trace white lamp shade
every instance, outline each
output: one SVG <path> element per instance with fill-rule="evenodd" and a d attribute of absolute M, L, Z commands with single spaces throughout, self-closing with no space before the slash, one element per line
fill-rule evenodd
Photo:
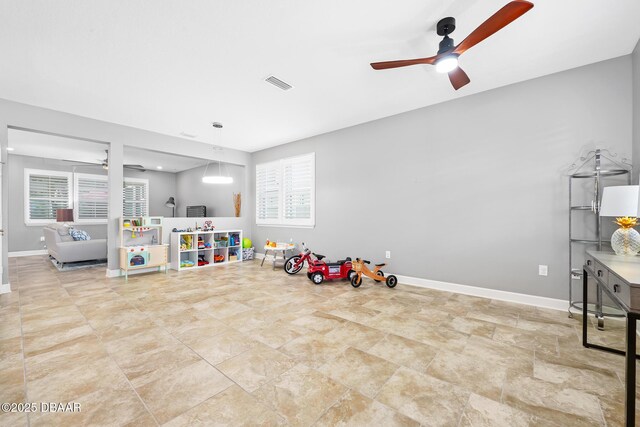
<path fill-rule="evenodd" d="M 607 217 L 638 217 L 640 208 L 639 203 L 639 198 L 640 186 L 636 185 L 628 185 L 626 186 L 613 186 L 604 188 L 603 193 L 600 211 L 600 216 Z"/>

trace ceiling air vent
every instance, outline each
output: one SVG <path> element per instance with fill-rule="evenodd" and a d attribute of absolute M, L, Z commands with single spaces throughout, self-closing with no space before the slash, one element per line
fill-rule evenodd
<path fill-rule="evenodd" d="M 269 76 L 269 77 L 265 79 L 265 81 L 285 91 L 293 88 L 294 87 L 285 82 L 279 79 L 274 76 Z"/>

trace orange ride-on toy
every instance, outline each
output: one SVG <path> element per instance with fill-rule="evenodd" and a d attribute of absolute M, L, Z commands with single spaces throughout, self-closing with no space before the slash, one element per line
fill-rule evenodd
<path fill-rule="evenodd" d="M 373 270 L 370 270 L 366 265 L 371 263 L 369 261 L 358 258 L 352 262 L 352 268 L 354 272 L 351 277 L 351 285 L 356 288 L 362 284 L 362 276 L 364 275 L 378 282 L 386 281 L 386 285 L 390 288 L 396 287 L 397 279 L 395 275 L 390 275 L 385 278 L 384 274 L 381 268 L 385 266 L 386 263 L 376 264 Z"/>

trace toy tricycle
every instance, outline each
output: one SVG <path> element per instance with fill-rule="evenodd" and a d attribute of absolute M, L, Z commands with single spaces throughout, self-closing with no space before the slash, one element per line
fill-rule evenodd
<path fill-rule="evenodd" d="M 366 265 L 371 263 L 369 261 L 358 258 L 352 263 L 352 267 L 355 273 L 351 277 L 351 285 L 356 288 L 360 286 L 362 282 L 362 276 L 364 275 L 378 282 L 382 282 L 385 278 L 384 274 L 381 268 L 385 266 L 385 263 L 375 264 L 374 270 L 370 270 Z M 396 287 L 397 279 L 395 275 L 389 275 L 386 279 L 386 285 L 390 288 Z"/>
<path fill-rule="evenodd" d="M 325 280 L 336 279 L 344 279 L 351 280 L 353 273 L 351 258 L 347 257 L 346 259 L 331 263 L 328 263 L 321 260 L 326 256 L 313 253 L 317 260 L 309 260 L 309 268 L 307 274 L 308 277 L 314 284 L 319 285 Z"/>
<path fill-rule="evenodd" d="M 306 246 L 304 242 L 302 242 L 302 252 L 289 258 L 285 261 L 284 268 L 287 273 L 292 275 L 298 273 L 303 268 L 305 261 L 309 264 L 311 263 L 311 255 L 315 256 Z"/>

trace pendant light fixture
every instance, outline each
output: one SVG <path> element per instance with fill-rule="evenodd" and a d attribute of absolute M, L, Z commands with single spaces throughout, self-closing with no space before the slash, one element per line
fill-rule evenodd
<path fill-rule="evenodd" d="M 207 175 L 208 168 L 210 163 L 210 160 L 207 164 L 202 180 L 203 183 L 212 184 L 229 184 L 233 183 L 233 177 L 226 175 L 222 175 L 221 169 L 221 165 L 222 161 L 218 160 L 218 175 Z M 219 132 L 219 128 L 220 129 L 224 128 L 222 124 L 218 122 L 213 122 L 214 132 Z M 219 146 L 214 146 L 214 150 L 222 152 L 223 148 Z M 222 153 L 221 153 L 220 157 L 222 157 Z"/>

